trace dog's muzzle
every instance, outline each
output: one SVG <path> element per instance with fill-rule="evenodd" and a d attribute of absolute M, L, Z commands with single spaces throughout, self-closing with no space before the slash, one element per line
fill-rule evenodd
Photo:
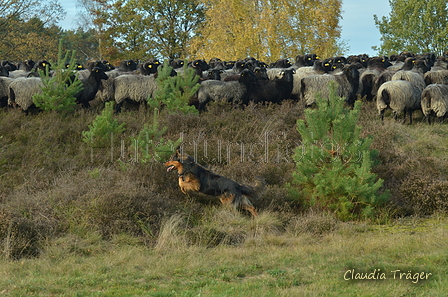
<path fill-rule="evenodd" d="M 176 168 L 174 167 L 176 166 L 172 165 L 167 168 L 167 172 L 170 172 Z"/>

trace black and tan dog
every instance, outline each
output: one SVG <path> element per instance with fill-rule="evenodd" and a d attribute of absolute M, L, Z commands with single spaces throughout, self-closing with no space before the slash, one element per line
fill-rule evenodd
<path fill-rule="evenodd" d="M 261 191 L 265 185 L 263 180 L 258 180 L 256 187 L 242 185 L 226 177 L 214 173 L 195 162 L 193 157 L 181 153 L 179 149 L 171 156 L 170 160 L 163 164 L 167 167 L 167 172 L 177 169 L 178 176 L 178 180 L 180 188 L 183 193 L 192 192 L 199 192 L 207 195 L 218 196 L 223 205 L 231 205 L 236 209 L 241 209 L 249 211 L 254 217 L 257 216 L 257 211 L 251 202 L 248 197 L 257 198 L 257 192 Z"/>

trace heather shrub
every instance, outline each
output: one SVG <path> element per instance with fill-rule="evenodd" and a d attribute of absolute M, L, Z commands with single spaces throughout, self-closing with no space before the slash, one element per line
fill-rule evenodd
<path fill-rule="evenodd" d="M 304 234 L 319 235 L 330 233 L 338 228 L 340 221 L 337 220 L 334 215 L 329 213 L 323 212 L 310 211 L 305 213 L 297 215 L 290 220 L 286 231 L 296 236 Z"/>

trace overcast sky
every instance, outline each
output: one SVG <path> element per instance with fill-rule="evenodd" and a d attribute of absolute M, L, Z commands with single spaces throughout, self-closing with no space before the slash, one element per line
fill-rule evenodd
<path fill-rule="evenodd" d="M 383 16 L 388 16 L 390 12 L 389 0 L 364 1 L 360 0 L 343 0 L 342 7 L 343 11 L 341 23 L 342 30 L 341 39 L 345 40 L 349 47 L 348 55 L 352 54 L 356 55 L 365 53 L 372 57 L 377 54 L 371 47 L 380 45 L 380 34 L 378 29 L 375 25 L 373 15 L 377 15 L 380 19 Z M 67 12 L 66 19 L 58 24 L 64 29 L 77 29 L 76 19 L 77 15 L 76 0 L 58 0 Z"/>

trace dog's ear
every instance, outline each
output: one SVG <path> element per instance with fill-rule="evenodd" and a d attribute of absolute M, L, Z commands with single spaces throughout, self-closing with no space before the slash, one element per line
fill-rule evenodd
<path fill-rule="evenodd" d="M 179 145 L 176 149 L 175 154 L 177 157 L 181 156 L 182 152 L 181 153 L 182 150 L 180 146 Z"/>

